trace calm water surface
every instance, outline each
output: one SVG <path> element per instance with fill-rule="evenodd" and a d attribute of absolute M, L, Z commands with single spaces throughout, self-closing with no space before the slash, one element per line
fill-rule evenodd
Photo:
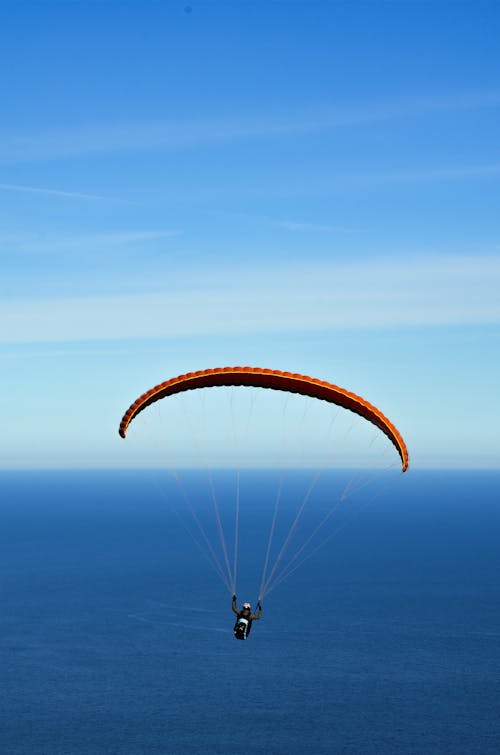
<path fill-rule="evenodd" d="M 500 753 L 500 473 L 411 472 L 360 512 L 321 550 L 275 590 L 264 603 L 265 614 L 246 644 L 233 640 L 229 595 L 146 473 L 116 472 L 12 473 L 0 474 L 0 572 L 2 607 L 0 657 L 0 752 L 9 755 L 42 753 L 47 755 L 233 753 L 243 748 L 258 753 L 448 753 Z M 265 544 L 265 496 L 261 493 L 270 475 L 254 473 L 251 483 L 255 506 L 244 524 L 238 600 L 255 599 L 254 558 Z"/>

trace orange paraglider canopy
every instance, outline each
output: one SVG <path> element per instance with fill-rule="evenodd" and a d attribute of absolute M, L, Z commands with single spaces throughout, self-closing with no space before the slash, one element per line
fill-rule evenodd
<path fill-rule="evenodd" d="M 327 401 L 347 409 L 363 417 L 381 430 L 394 445 L 400 457 L 403 473 L 408 469 L 409 460 L 406 445 L 400 433 L 388 418 L 377 408 L 356 394 L 328 382 L 300 374 L 262 368 L 237 366 L 210 369 L 187 373 L 170 379 L 156 386 L 139 397 L 124 414 L 119 429 L 120 437 L 125 438 L 128 427 L 133 419 L 149 405 L 165 397 L 192 389 L 220 386 L 251 386 L 291 392 Z"/>

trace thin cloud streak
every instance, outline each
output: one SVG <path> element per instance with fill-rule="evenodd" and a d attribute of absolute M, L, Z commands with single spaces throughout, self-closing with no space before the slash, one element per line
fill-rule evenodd
<path fill-rule="evenodd" d="M 7 301 L 0 303 L 0 341 L 4 343 L 56 342 L 89 340 L 159 338 L 216 335 L 327 331 L 357 329 L 479 325 L 500 323 L 500 259 L 491 257 L 464 258 L 453 257 L 394 263 L 351 265 L 305 265 L 287 269 L 215 271 L 185 284 L 184 290 L 169 290 L 146 294 Z"/>
<path fill-rule="evenodd" d="M 0 361 L 5 361 L 26 360 L 33 359 L 37 360 L 44 359 L 75 359 L 95 357 L 112 357 L 128 356 L 131 352 L 126 348 L 109 348 L 105 346 L 99 349 L 92 348 L 69 349 L 63 346 L 56 349 L 48 350 L 17 350 L 0 352 Z"/>
<path fill-rule="evenodd" d="M 327 179 L 311 174 L 286 182 L 279 179 L 256 183 L 236 181 L 232 182 L 228 181 L 223 188 L 210 186 L 205 188 L 195 187 L 185 190 L 161 190 L 161 201 L 188 203 L 194 202 L 209 203 L 262 199 L 317 197 L 335 196 L 351 189 L 356 191 L 361 187 L 384 187 L 412 185 L 420 183 L 438 183 L 482 181 L 495 181 L 500 175 L 500 163 L 430 167 L 412 170 L 376 171 L 361 173 L 341 173 L 329 175 Z M 289 222 L 284 220 L 261 217 L 262 222 L 292 230 L 295 224 L 297 231 L 301 225 L 305 230 L 307 224 Z M 357 232 L 357 229 L 332 226 L 332 230 L 343 232 Z M 259 220 L 258 216 L 253 216 L 254 220 Z M 239 213 L 230 213 L 236 217 Z M 309 228 L 314 230 L 314 223 Z M 253 217 L 246 215 L 249 220 Z"/>
<path fill-rule="evenodd" d="M 247 223 L 249 222 L 255 225 L 264 225 L 294 232 L 321 232 L 344 233 L 359 233 L 359 229 L 348 227 L 342 225 L 296 220 L 278 218 L 266 215 L 250 214 L 246 212 L 240 212 L 225 210 L 218 210 L 217 214 L 224 218 L 242 220 Z"/>
<path fill-rule="evenodd" d="M 289 134 L 298 134 L 443 113 L 500 106 L 500 91 L 445 95 L 438 97 L 418 97 L 394 101 L 388 100 L 360 105 L 312 107 L 299 114 L 293 113 L 269 116 L 255 115 L 208 117 L 182 121 L 139 123 L 105 123 L 45 132 L 7 133 L 0 134 L 0 163 L 12 163 L 83 156 L 89 154 L 131 151 L 151 151 L 198 147 L 213 144 L 226 144 L 243 140 L 266 138 Z"/>
<path fill-rule="evenodd" d="M 100 251 L 104 248 L 175 237 L 182 234 L 177 230 L 152 230 L 150 231 L 118 231 L 95 234 L 85 234 L 73 236 L 48 238 L 41 239 L 35 235 L 8 235 L 0 238 L 0 250 L 2 246 L 14 246 L 25 251 L 43 253 L 57 252 L 83 249 L 90 252 Z"/>
<path fill-rule="evenodd" d="M 93 249 L 97 247 L 115 246 L 137 242 L 155 240 L 180 236 L 180 231 L 174 230 L 163 230 L 159 231 L 153 230 L 151 231 L 121 231 L 68 237 L 56 240 L 50 244 L 50 248 L 54 249 L 71 248 L 78 248 L 83 247 Z"/>
<path fill-rule="evenodd" d="M 0 183 L 0 190 L 5 191 L 24 193 L 29 193 L 60 197 L 74 199 L 79 199 L 95 201 L 102 201 L 119 202 L 126 201 L 110 197 L 99 195 L 53 189 L 42 187 L 36 187 L 4 183 Z"/>
<path fill-rule="evenodd" d="M 282 220 L 277 220 L 269 222 L 276 227 L 277 227 L 294 232 L 330 232 L 351 233 L 356 232 L 356 230 L 340 226 L 319 224 L 315 223 L 302 222 Z"/>
<path fill-rule="evenodd" d="M 470 165 L 451 168 L 430 168 L 419 170 L 414 170 L 387 172 L 374 172 L 362 174 L 348 174 L 336 178 L 344 184 L 348 183 L 364 185 L 383 185 L 425 182 L 448 181 L 478 178 L 495 178 L 500 176 L 500 163 L 483 165 Z"/>

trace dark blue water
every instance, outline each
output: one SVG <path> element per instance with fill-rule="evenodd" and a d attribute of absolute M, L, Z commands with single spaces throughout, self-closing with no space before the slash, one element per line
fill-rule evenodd
<path fill-rule="evenodd" d="M 0 477 L 1 642 L 0 647 L 0 753 L 80 754 L 233 753 L 245 748 L 257 753 L 465 753 L 500 753 L 500 473 L 411 472 L 357 514 L 356 518 L 264 602 L 265 614 L 246 643 L 234 641 L 229 596 L 145 473 L 3 473 Z M 245 525 L 258 551 L 262 509 L 259 505 Z M 254 480 L 256 494 L 266 482 L 265 476 Z M 256 597 L 239 591 L 238 600 Z"/>

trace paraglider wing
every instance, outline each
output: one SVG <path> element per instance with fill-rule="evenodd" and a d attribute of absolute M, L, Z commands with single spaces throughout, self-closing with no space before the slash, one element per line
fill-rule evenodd
<path fill-rule="evenodd" d="M 192 389 L 221 386 L 252 386 L 296 393 L 329 402 L 347 409 L 359 415 L 380 429 L 390 440 L 400 456 L 403 473 L 407 470 L 409 462 L 407 448 L 401 435 L 389 419 L 377 408 L 359 396 L 353 393 L 328 382 L 300 374 L 255 367 L 237 366 L 210 369 L 188 373 L 175 377 L 156 386 L 142 395 L 131 405 L 122 418 L 119 429 L 120 437 L 125 438 L 128 427 L 134 418 L 149 405 L 168 396 Z"/>

